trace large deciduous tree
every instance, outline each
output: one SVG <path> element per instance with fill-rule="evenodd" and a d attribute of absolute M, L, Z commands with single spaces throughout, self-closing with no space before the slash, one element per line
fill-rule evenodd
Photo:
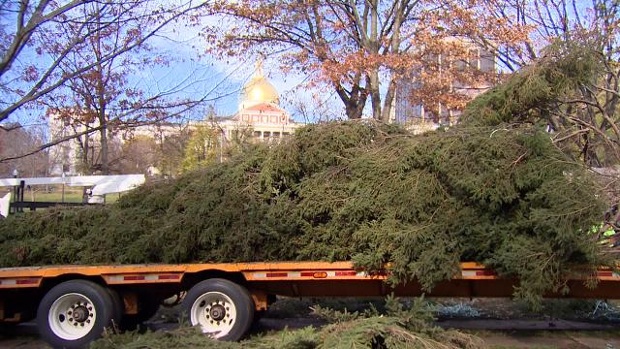
<path fill-rule="evenodd" d="M 197 125 L 192 131 L 192 133 L 185 150 L 182 166 L 184 171 L 190 171 L 213 163 L 218 160 L 218 156 L 221 152 L 221 134 L 217 128 L 206 125 Z"/>
<path fill-rule="evenodd" d="M 49 117 L 77 130 L 37 147 L 24 149 L 21 157 L 72 139 L 77 139 L 84 157 L 88 154 L 94 138 L 101 149 L 99 161 L 83 158 L 82 162 L 87 165 L 87 172 L 108 172 L 108 139 L 110 132 L 160 121 L 182 113 L 204 101 L 208 92 L 191 100 L 182 100 L 170 97 L 197 81 L 189 78 L 175 85 L 139 87 L 134 75 L 143 73 L 154 65 L 168 63 L 160 54 L 148 52 L 148 43 L 170 24 L 201 6 L 208 6 L 208 2 L 195 3 L 183 0 L 162 3 L 145 0 L 120 1 L 116 0 L 55 2 L 47 0 L 33 1 L 5 1 L 0 6 L 5 24 L 14 21 L 14 25 L 0 25 L 0 87 L 2 94 L 0 101 L 0 123 L 19 110 L 31 108 L 44 117 L 43 109 L 47 109 Z M 0 157 L 0 161 L 11 160 Z M 132 73 L 135 79 L 128 78 Z"/>
<path fill-rule="evenodd" d="M 121 157 L 115 167 L 116 172 L 124 174 L 145 173 L 153 172 L 156 167 L 159 157 L 159 148 L 155 138 L 141 135 L 134 137 L 122 145 Z"/>
<path fill-rule="evenodd" d="M 181 172 L 185 151 L 191 136 L 191 130 L 186 126 L 181 127 L 175 132 L 160 138 L 158 142 L 158 160 L 156 163 L 156 168 L 162 176 L 173 177 L 177 175 Z"/>
<path fill-rule="evenodd" d="M 6 127 L 0 127 L 0 157 L 13 157 L 20 154 L 24 149 L 33 145 L 41 144 L 45 141 L 42 130 L 32 128 L 26 129 L 17 124 L 7 124 Z M 48 154 L 45 152 L 40 152 L 32 156 L 12 160 L 0 164 L 0 177 L 10 177 L 16 172 L 19 177 L 29 177 L 46 176 L 48 167 Z"/>
<path fill-rule="evenodd" d="M 129 23 L 141 19 L 148 19 L 148 26 L 141 27 L 140 36 L 106 51 L 99 61 L 107 61 L 132 50 L 141 45 L 167 25 L 193 9 L 191 2 L 162 5 L 153 5 L 152 1 L 142 0 L 121 1 L 115 0 L 88 0 L 56 1 L 49 0 L 27 1 L 8 0 L 0 3 L 0 12 L 2 16 L 0 28 L 0 88 L 3 96 L 0 102 L 0 122 L 6 119 L 14 112 L 24 107 L 31 106 L 42 97 L 64 86 L 67 81 L 88 72 L 96 66 L 97 62 L 91 61 L 86 64 L 72 67 L 65 63 L 94 36 L 103 35 L 114 29 L 112 25 L 116 23 Z M 100 16 L 103 11 L 111 15 L 102 23 Z M 88 7 L 99 6 L 99 11 L 88 11 Z"/>
<path fill-rule="evenodd" d="M 94 34 L 75 47 L 60 64 L 61 71 L 74 71 L 84 66 L 91 66 L 88 70 L 68 80 L 65 84 L 67 88 L 42 101 L 49 107 L 50 117 L 73 129 L 80 149 L 80 159 L 85 173 L 92 173 L 98 171 L 105 174 L 110 172 L 110 136 L 126 128 L 160 122 L 167 119 L 192 105 L 190 100 L 168 100 L 168 91 L 144 91 L 129 80 L 131 75 L 166 63 L 165 58 L 152 51 L 143 39 L 149 28 L 160 20 L 154 14 L 142 15 L 143 5 L 129 2 L 112 7 L 95 3 L 79 8 L 90 19 L 86 26 L 88 31 Z M 66 41 L 75 36 L 82 30 L 83 23 L 62 23 L 57 26 L 60 34 Z M 127 54 L 117 55 L 111 54 L 132 46 L 135 46 Z M 97 157 L 92 156 L 94 146 L 99 150 Z M 46 46 L 53 47 L 53 41 Z"/>
<path fill-rule="evenodd" d="M 370 100 L 373 119 L 389 120 L 399 79 L 416 77 L 417 96 L 433 96 L 422 100 L 412 101 L 432 105 L 441 104 L 448 108 L 461 107 L 472 96 L 452 88 L 455 84 L 463 86 L 480 84 L 479 76 L 464 73 L 457 62 L 467 62 L 470 55 L 467 38 L 457 35 L 459 30 L 452 27 L 454 17 L 462 13 L 452 11 L 455 5 L 444 1 L 426 0 L 360 1 L 356 0 L 302 1 L 279 0 L 266 2 L 243 0 L 239 1 L 220 1 L 208 9 L 208 15 L 223 16 L 228 22 L 207 22 L 203 32 L 211 52 L 227 55 L 245 55 L 252 51 L 265 54 L 277 54 L 283 68 L 309 75 L 308 84 L 326 84 L 332 87 L 343 103 L 349 119 L 361 118 L 366 104 Z M 502 47 L 526 39 L 528 27 L 511 31 L 493 30 L 487 38 Z M 468 25 L 485 25 L 491 27 L 491 23 L 468 23 Z"/>
<path fill-rule="evenodd" d="M 182 165 L 187 147 L 191 137 L 191 127 L 186 124 L 169 124 L 151 126 L 149 132 L 131 135 L 121 146 L 121 150 L 117 158 L 112 161 L 110 169 L 116 173 L 132 174 L 133 173 L 145 173 L 152 176 L 156 176 L 173 177 L 182 172 Z"/>

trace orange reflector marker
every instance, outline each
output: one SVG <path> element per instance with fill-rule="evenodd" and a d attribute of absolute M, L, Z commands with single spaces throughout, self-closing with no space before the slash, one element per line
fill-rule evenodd
<path fill-rule="evenodd" d="M 335 274 L 337 276 L 356 276 L 357 274 L 357 272 L 355 271 L 336 271 Z"/>
<path fill-rule="evenodd" d="M 178 274 L 163 274 L 158 276 L 158 279 L 163 280 L 176 280 L 180 279 L 180 275 Z"/>
<path fill-rule="evenodd" d="M 145 276 L 143 275 L 128 275 L 123 277 L 124 281 L 138 281 L 145 280 Z"/>
<path fill-rule="evenodd" d="M 36 284 L 38 283 L 38 279 L 17 279 L 16 282 L 17 285 L 23 285 Z"/>
<path fill-rule="evenodd" d="M 327 278 L 328 275 L 327 272 L 314 272 L 312 276 L 315 278 Z"/>
<path fill-rule="evenodd" d="M 267 274 L 266 272 L 266 277 L 287 277 L 288 275 L 288 273 L 286 272 L 268 272 Z"/>

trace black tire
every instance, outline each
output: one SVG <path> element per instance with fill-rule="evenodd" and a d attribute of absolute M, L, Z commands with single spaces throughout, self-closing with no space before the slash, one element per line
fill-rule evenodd
<path fill-rule="evenodd" d="M 118 320 L 114 318 L 116 312 L 112 297 L 107 289 L 93 282 L 85 280 L 73 280 L 59 284 L 48 291 L 39 304 L 37 315 L 37 324 L 41 337 L 54 348 L 74 349 L 87 347 L 89 343 L 103 335 L 104 330 Z"/>
<path fill-rule="evenodd" d="M 113 314 L 112 317 L 112 325 L 116 331 L 117 330 L 120 329 L 123 320 L 124 312 L 124 303 L 120 296 L 118 292 L 109 288 L 105 288 L 110 295 L 112 303 Z"/>
<path fill-rule="evenodd" d="M 244 287 L 225 279 L 208 279 L 197 284 L 189 290 L 182 304 L 182 308 L 191 326 L 201 326 L 204 333 L 209 334 L 215 339 L 230 341 L 237 341 L 244 337 L 252 325 L 255 306 L 250 294 Z"/>

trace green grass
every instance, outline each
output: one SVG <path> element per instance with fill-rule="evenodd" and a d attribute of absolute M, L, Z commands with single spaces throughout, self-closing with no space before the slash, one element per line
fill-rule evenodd
<path fill-rule="evenodd" d="M 82 202 L 82 193 L 74 191 L 65 191 L 64 196 L 62 192 L 51 192 L 47 193 L 43 192 L 26 192 L 24 195 L 24 201 L 47 202 Z"/>
<path fill-rule="evenodd" d="M 45 202 L 56 202 L 60 203 L 64 202 L 71 203 L 79 203 L 83 202 L 83 195 L 82 190 L 73 188 L 62 190 L 62 188 L 51 188 L 48 190 L 38 188 L 31 190 L 25 190 L 23 197 L 24 201 Z M 106 203 L 115 203 L 122 194 L 118 193 L 113 194 L 108 194 L 106 197 Z M 0 197 L 3 196 L 5 192 L 0 193 Z"/>

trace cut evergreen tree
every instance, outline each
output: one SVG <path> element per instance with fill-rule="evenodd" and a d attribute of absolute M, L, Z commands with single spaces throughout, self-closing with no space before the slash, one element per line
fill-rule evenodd
<path fill-rule="evenodd" d="M 509 82 L 502 98 L 496 98 L 498 89 L 482 96 L 466 113 L 465 121 L 459 126 L 415 136 L 400 127 L 364 121 L 336 122 L 306 126 L 278 145 L 257 145 L 228 160 L 173 179 L 149 183 L 125 195 L 114 205 L 67 210 L 57 209 L 12 216 L 0 222 L 0 266 L 60 264 L 222 262 L 294 260 L 353 260 L 358 267 L 374 272 L 389 264 L 393 283 L 417 279 L 427 291 L 438 281 L 452 278 L 459 270 L 460 261 L 477 261 L 495 268 L 503 276 L 521 280 L 515 295 L 535 301 L 545 292 L 558 290 L 569 273 L 590 273 L 598 266 L 612 263 L 588 233 L 602 220 L 605 205 L 599 187 L 585 167 L 554 146 L 544 128 L 524 117 L 536 105 L 553 99 L 547 87 L 538 92 L 545 98 L 534 97 L 536 91 L 529 90 L 526 104 L 514 103 L 522 87 Z M 504 111 L 491 118 L 488 109 Z M 552 82 L 562 75 L 545 76 Z M 475 119 L 475 110 L 480 110 L 481 120 Z"/>

